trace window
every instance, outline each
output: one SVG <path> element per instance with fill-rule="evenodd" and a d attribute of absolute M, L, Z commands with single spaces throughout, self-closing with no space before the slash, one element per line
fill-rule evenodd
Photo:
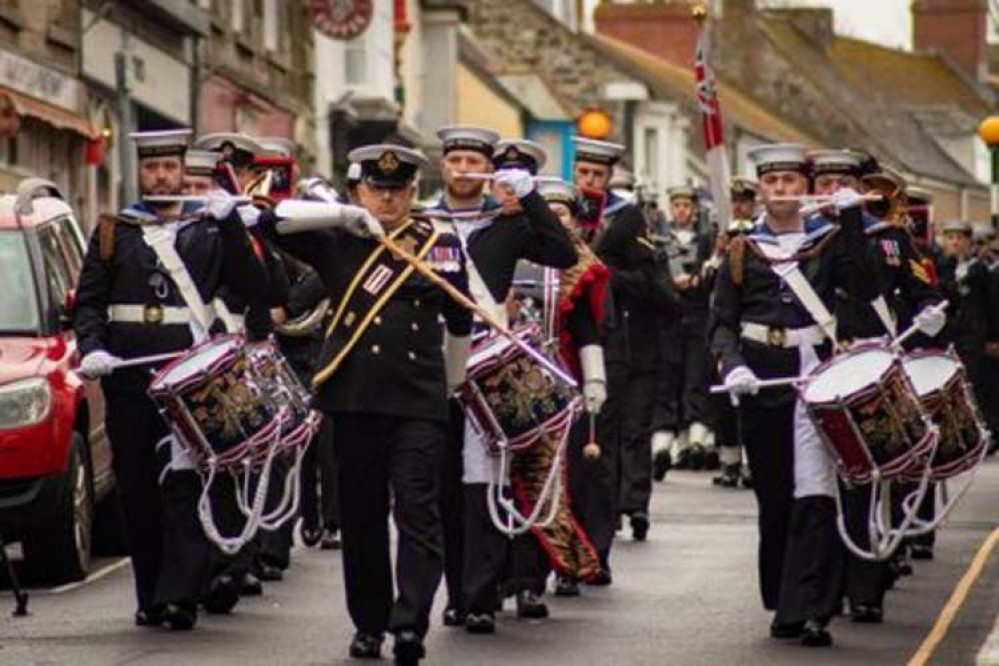
<path fill-rule="evenodd" d="M 245 9 L 244 4 L 245 0 L 231 0 L 231 27 L 234 33 L 242 33 L 245 28 Z"/>
<path fill-rule="evenodd" d="M 35 297 L 34 277 L 23 234 L 18 231 L 0 231 L 0 284 L 5 285 L 0 291 L 0 333 L 28 333 L 38 331 L 40 324 L 40 319 Z"/>
<path fill-rule="evenodd" d="M 264 45 L 267 50 L 273 52 L 279 51 L 281 46 L 280 41 L 281 31 L 282 25 L 280 7 L 278 6 L 279 0 L 264 0 L 263 13 Z"/>
<path fill-rule="evenodd" d="M 657 128 L 653 127 L 645 127 L 643 133 L 644 163 L 640 171 L 642 179 L 646 185 L 654 188 L 659 185 L 659 133 Z"/>
<path fill-rule="evenodd" d="M 55 229 L 61 243 L 71 276 L 74 285 L 79 276 L 83 261 L 83 251 L 81 246 L 79 237 L 76 232 L 75 224 L 69 216 L 58 219 L 55 223 Z"/>
<path fill-rule="evenodd" d="M 356 86 L 364 85 L 367 81 L 367 59 L 366 38 L 367 32 L 365 34 L 347 42 L 346 41 L 344 52 L 344 71 L 345 81 L 347 85 Z"/>
<path fill-rule="evenodd" d="M 50 299 L 53 305 L 63 303 L 69 290 L 73 284 L 72 276 L 59 242 L 54 225 L 49 225 L 39 230 L 39 241 L 44 259 L 45 271 Z"/>

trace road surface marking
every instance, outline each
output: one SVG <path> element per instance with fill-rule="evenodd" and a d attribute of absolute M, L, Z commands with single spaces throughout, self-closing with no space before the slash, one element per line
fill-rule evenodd
<path fill-rule="evenodd" d="M 130 558 L 126 557 L 122 557 L 93 572 L 80 581 L 70 583 L 47 590 L 46 593 L 54 595 L 60 594 L 74 590 L 87 584 L 95 582 L 105 577 L 111 573 L 125 566 L 130 562 Z"/>
<path fill-rule="evenodd" d="M 924 666 L 932 656 L 934 651 L 943 640 L 954 619 L 981 573 L 991 553 L 999 543 L 999 527 L 988 536 L 979 549 L 974 558 L 938 617 L 934 625 L 924 641 L 908 663 L 908 666 Z"/>

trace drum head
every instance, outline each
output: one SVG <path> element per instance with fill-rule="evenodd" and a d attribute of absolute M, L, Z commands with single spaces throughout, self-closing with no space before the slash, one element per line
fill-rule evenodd
<path fill-rule="evenodd" d="M 812 404 L 829 402 L 856 394 L 863 389 L 878 383 L 892 366 L 894 356 L 884 349 L 867 349 L 844 354 L 829 365 L 818 370 L 803 395 L 805 401 Z"/>
<path fill-rule="evenodd" d="M 179 360 L 165 371 L 154 383 L 158 386 L 172 386 L 183 382 L 210 367 L 230 353 L 239 347 L 239 340 L 229 338 L 208 343 L 192 351 L 185 357 Z"/>
<path fill-rule="evenodd" d="M 944 389 L 948 382 L 959 372 L 960 366 L 954 359 L 944 353 L 907 358 L 903 362 L 903 367 L 909 377 L 918 396 L 922 397 Z"/>

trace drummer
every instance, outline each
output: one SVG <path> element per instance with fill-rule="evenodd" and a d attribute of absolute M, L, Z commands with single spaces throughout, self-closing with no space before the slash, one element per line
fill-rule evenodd
<path fill-rule="evenodd" d="M 202 295 L 215 296 L 224 284 L 253 302 L 267 277 L 252 251 L 231 194 L 214 190 L 208 197 L 204 222 L 193 223 L 194 204 L 136 202 L 114 217 L 103 218 L 91 240 L 80 278 L 73 326 L 83 358 L 79 369 L 86 378 L 101 377 L 107 408 L 106 423 L 125 518 L 138 605 L 134 620 L 137 626 L 169 625 L 174 630 L 190 630 L 197 621 L 196 601 L 207 576 L 209 545 L 197 518 L 196 507 L 201 488 L 193 466 L 146 393 L 151 378 L 150 366 L 115 370 L 120 359 L 183 351 L 205 338 L 215 324 L 213 310 L 201 303 Z M 138 155 L 139 185 L 143 196 L 179 195 L 182 191 L 184 157 L 190 134 L 188 130 L 132 134 Z M 165 247 L 152 240 L 152 229 L 164 230 L 174 242 Z M 172 250 L 182 265 L 172 272 L 161 267 L 173 263 L 160 259 Z M 184 285 L 193 284 L 198 294 L 188 291 Z"/>
<path fill-rule="evenodd" d="M 791 143 L 760 146 L 749 153 L 757 168 L 759 192 L 766 212 L 749 236 L 732 239 L 715 284 L 709 340 L 727 389 L 740 400 L 743 434 L 760 512 L 759 574 L 764 608 L 777 611 L 770 630 L 773 638 L 800 639 L 807 646 L 830 646 L 833 640 L 826 627 L 840 606 L 842 551 L 835 525 L 835 471 L 826 449 L 789 387 L 760 390 L 760 379 L 803 375 L 830 353 L 835 333 L 828 314 L 837 287 L 868 301 L 878 294 L 876 275 L 864 251 L 860 195 L 851 188 L 840 189 L 831 199 L 842 223 L 838 228 L 821 216 L 802 217 L 799 201 L 775 201 L 775 197 L 801 197 L 808 192 L 808 162 L 804 148 Z M 778 277 L 776 270 L 795 272 Z"/>

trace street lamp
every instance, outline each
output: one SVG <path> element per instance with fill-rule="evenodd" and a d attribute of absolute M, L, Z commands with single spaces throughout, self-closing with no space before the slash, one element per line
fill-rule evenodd
<path fill-rule="evenodd" d="M 991 218 L 993 230 L 999 230 L 999 116 L 990 116 L 983 120 L 978 129 L 979 135 L 989 148 L 991 161 Z"/>

